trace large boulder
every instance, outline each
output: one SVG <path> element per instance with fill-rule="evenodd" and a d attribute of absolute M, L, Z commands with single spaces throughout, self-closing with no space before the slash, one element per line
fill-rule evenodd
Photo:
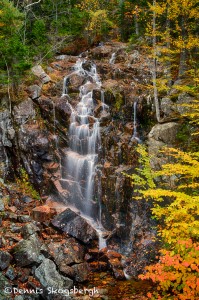
<path fill-rule="evenodd" d="M 159 124 L 155 125 L 150 132 L 148 136 L 149 140 L 150 141 L 154 140 L 162 142 L 168 145 L 174 144 L 176 141 L 176 136 L 179 128 L 179 124 L 175 122 L 168 122 L 170 123 Z"/>
<path fill-rule="evenodd" d="M 84 261 L 84 257 L 85 251 L 84 246 L 79 243 L 73 238 L 68 238 L 70 239 L 63 240 L 60 242 L 51 242 L 48 246 L 49 252 L 58 266 L 59 266 L 59 268 L 63 267 L 63 265 L 69 265 L 82 263 Z"/>
<path fill-rule="evenodd" d="M 95 229 L 83 218 L 79 215 L 70 209 L 69 208 L 57 216 L 53 219 L 52 224 L 66 233 L 76 238 L 82 242 L 87 244 L 88 243 L 94 239 L 97 239 L 97 233 Z"/>
<path fill-rule="evenodd" d="M 35 276 L 40 283 L 42 287 L 44 292 L 42 296 L 47 300 L 66 299 L 70 299 L 66 297 L 69 295 L 69 290 L 72 286 L 74 282 L 70 279 L 59 274 L 57 270 L 56 271 L 56 266 L 54 262 L 49 259 L 44 259 L 42 263 L 35 271 Z"/>
<path fill-rule="evenodd" d="M 51 242 L 48 246 L 49 253 L 55 262 L 62 274 L 75 278 L 76 281 L 81 282 L 82 282 L 86 280 L 88 276 L 88 270 L 87 263 L 84 262 L 85 249 L 84 246 L 79 243 L 73 238 L 68 238 L 70 239 L 63 240 L 60 242 Z"/>
<path fill-rule="evenodd" d="M 28 266 L 32 264 L 37 264 L 41 262 L 41 258 L 38 256 L 40 255 L 41 243 L 39 239 L 36 235 L 32 235 L 26 240 L 21 240 L 13 249 L 13 255 L 17 265 L 21 267 Z"/>
<path fill-rule="evenodd" d="M 155 125 L 150 132 L 148 136 L 148 149 L 151 160 L 151 165 L 153 169 L 160 169 L 163 164 L 167 162 L 167 159 L 164 154 L 160 152 L 161 149 L 167 146 L 171 147 L 176 143 L 178 130 L 180 125 L 178 123 L 174 122 L 168 122 L 170 123 L 159 124 Z"/>

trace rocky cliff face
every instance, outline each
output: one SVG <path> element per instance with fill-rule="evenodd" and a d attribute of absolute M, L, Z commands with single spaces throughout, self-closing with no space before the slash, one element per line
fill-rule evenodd
<path fill-rule="evenodd" d="M 108 43 L 81 54 L 81 59 L 85 59 L 83 70 L 89 70 L 95 62 L 101 84 L 100 88 L 93 83 L 92 87 L 94 103 L 93 115 L 100 120 L 100 145 L 97 164 L 95 168 L 94 199 L 97 212 L 93 212 L 96 222 L 100 221 L 107 232 L 106 236 L 108 248 L 121 253 L 124 257 L 123 263 L 119 258 L 117 267 L 113 264 L 116 257 L 110 258 L 101 251 L 102 260 L 100 267 L 105 269 L 109 266 L 118 278 L 124 278 L 124 272 L 135 277 L 152 258 L 155 246 L 153 240 L 155 233 L 152 228 L 153 224 L 150 218 L 150 205 L 144 201 L 138 202 L 132 201 L 133 189 L 129 178 L 125 174 L 132 174 L 137 164 L 136 146 L 139 141 L 148 141 L 149 153 L 157 155 L 152 159 L 153 168 L 158 168 L 164 158 L 158 156 L 158 151 L 162 146 L 174 144 L 179 125 L 176 121 L 177 116 L 180 112 L 176 110 L 174 102 L 169 107 L 165 104 L 168 99 L 163 101 L 162 113 L 165 117 L 166 123 L 156 125 L 152 128 L 150 124 L 154 123 L 151 97 L 146 87 L 151 82 L 151 76 L 148 58 L 136 50 L 129 50 L 125 44 L 119 43 Z M 25 168 L 35 186 L 39 189 L 43 198 L 48 199 L 47 203 L 61 203 L 66 206 L 70 197 L 70 191 L 66 184 L 63 184 L 62 176 L 68 172 L 64 160 L 65 154 L 69 146 L 69 129 L 71 112 L 79 102 L 79 89 L 85 81 L 84 76 L 74 73 L 74 65 L 79 57 L 66 55 L 60 55 L 47 69 L 48 76 L 41 67 L 34 68 L 33 73 L 39 78 L 35 83 L 27 88 L 27 98 L 19 104 L 14 107 L 11 114 L 6 109 L 0 113 L 0 143 L 2 171 L 4 177 L 18 172 L 20 167 Z M 51 263 L 45 259 L 37 270 L 37 278 L 41 278 L 41 272 L 47 272 Z M 66 275 L 71 273 L 73 277 L 79 277 L 81 272 L 71 267 L 66 264 Z M 36 209 L 33 216 L 42 223 L 42 212 Z M 77 221 L 72 223 L 77 228 L 82 221 L 78 217 L 74 216 Z M 91 253 L 87 260 L 92 263 L 95 259 L 95 254 Z M 69 235 L 81 240 L 75 230 Z M 61 280 L 53 268 L 57 280 Z M 89 237 L 90 228 L 85 229 Z M 93 264 L 92 268 L 96 271 L 97 267 Z M 97 238 L 95 233 L 92 238 Z M 62 247 L 58 243 L 56 247 Z M 106 257 L 104 265 L 104 254 Z M 82 265 L 85 260 L 81 260 Z"/>

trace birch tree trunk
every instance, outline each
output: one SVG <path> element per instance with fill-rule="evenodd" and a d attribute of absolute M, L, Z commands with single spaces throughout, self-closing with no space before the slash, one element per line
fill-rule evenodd
<path fill-rule="evenodd" d="M 185 45 L 183 45 L 183 46 L 180 53 L 180 58 L 179 67 L 178 78 L 180 78 L 185 74 L 187 67 L 186 63 L 187 55 L 187 49 L 186 51 Z M 183 44 L 184 44 L 186 40 L 187 38 L 187 31 L 185 25 L 185 21 L 184 16 L 182 16 L 181 23 L 181 33 Z"/>
<path fill-rule="evenodd" d="M 156 32 L 156 13 L 155 8 L 156 4 L 156 0 L 153 0 L 153 18 L 152 22 L 153 22 L 152 26 L 153 30 L 152 36 L 153 42 L 153 58 L 152 75 L 153 84 L 154 100 L 155 108 L 157 121 L 160 122 L 160 109 L 158 96 L 157 83 L 157 49 Z"/>
<path fill-rule="evenodd" d="M 169 51 L 171 50 L 170 32 L 171 28 L 170 30 L 171 24 L 170 24 L 171 22 L 169 16 L 169 8 L 167 5 L 167 11 L 166 28 L 166 46 L 168 50 L 168 59 L 166 63 L 166 69 L 167 67 L 166 74 L 167 78 L 168 82 L 169 83 L 167 83 L 170 88 L 172 84 L 171 64 L 171 55 Z"/>
<path fill-rule="evenodd" d="M 134 19 L 135 29 L 135 33 L 138 37 L 139 34 L 139 30 L 138 17 L 136 13 L 134 16 Z"/>

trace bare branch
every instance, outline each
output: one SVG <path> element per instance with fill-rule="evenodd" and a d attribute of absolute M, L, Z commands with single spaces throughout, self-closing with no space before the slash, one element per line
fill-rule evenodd
<path fill-rule="evenodd" d="M 24 7 L 26 9 L 33 5 L 37 4 L 41 2 L 41 0 L 36 1 L 38 2 L 31 3 Z"/>

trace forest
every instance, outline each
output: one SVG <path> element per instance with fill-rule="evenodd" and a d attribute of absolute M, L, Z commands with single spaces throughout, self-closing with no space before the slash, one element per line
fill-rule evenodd
<path fill-rule="evenodd" d="M 129 275 L 132 279 L 151 286 L 140 299 L 130 294 L 117 298 L 112 295 L 102 299 L 132 299 L 195 300 L 199 299 L 199 93 L 199 21 L 199 0 L 109 0 L 37 0 L 0 0 L 0 172 L 1 176 L 0 187 L 0 212 L 1 226 L 6 227 L 8 223 L 7 211 L 14 212 L 9 209 L 18 205 L 12 199 L 16 193 L 33 199 L 40 206 L 57 187 L 62 203 L 67 191 L 73 194 L 67 184 L 75 172 L 81 172 L 90 179 L 85 183 L 81 176 L 73 180 L 86 190 L 91 190 L 88 198 L 97 193 L 98 208 L 88 206 L 92 213 L 101 214 L 96 220 L 108 231 L 113 231 L 107 239 L 109 247 L 122 255 L 127 252 L 115 247 L 123 234 L 126 246 L 131 238 L 114 229 L 110 223 L 114 220 L 114 224 L 132 221 L 132 207 L 142 215 L 142 209 L 149 214 L 149 225 L 154 234 L 152 238 L 153 248 L 151 256 L 145 256 L 147 261 L 134 277 L 133 271 Z M 71 126 L 75 122 L 82 126 L 79 120 L 83 114 L 77 100 L 80 86 L 80 96 L 88 96 L 85 91 L 82 76 L 91 81 L 94 106 L 92 113 L 88 110 L 89 130 L 93 125 L 92 134 L 82 130 L 81 134 L 90 135 L 90 147 L 88 167 L 84 171 L 80 155 L 85 155 L 85 150 L 74 157 L 77 168 L 71 166 L 64 156 L 70 157 L 72 151 L 79 151 L 77 146 L 70 142 Z M 33 66 L 40 66 L 52 79 L 41 86 L 33 70 Z M 32 98 L 31 115 L 20 121 L 20 106 L 23 101 Z M 26 148 L 25 138 L 30 141 L 37 125 L 43 143 L 41 148 L 36 142 Z M 1 263 L 2 252 L 6 250 L 12 254 L 12 246 L 2 246 L 2 236 L 0 241 L 0 260 L 1 276 L 6 276 Z M 76 58 L 87 57 L 91 59 L 71 67 Z M 64 57 L 66 65 L 55 63 L 57 57 Z M 41 161 L 41 173 L 38 177 L 35 165 Z M 110 261 L 118 258 L 115 253 L 114 259 L 107 256 L 114 274 L 114 262 Z M 51 177 L 46 175 L 46 171 L 55 168 L 55 162 L 57 168 Z M 54 259 L 62 274 L 68 274 L 60 264 Z M 44 150 L 48 152 L 43 162 L 39 152 Z M 58 186 L 57 174 L 60 170 L 62 188 Z M 47 185 L 51 179 L 55 187 L 49 192 Z M 123 136 L 127 133 L 132 136 L 130 144 Z M 77 209 L 89 215 L 86 210 L 77 204 Z M 34 263 L 38 267 L 38 261 L 29 261 L 28 267 Z M 98 155 L 98 162 L 93 161 L 92 155 Z M 91 263 L 94 271 L 101 271 L 94 268 L 95 257 Z M 47 149 L 44 144 L 45 138 L 49 139 Z M 37 86 L 37 91 L 30 90 L 30 86 Z M 78 121 L 73 108 L 77 106 Z M 24 106 L 23 117 L 29 109 Z M 40 299 L 69 299 L 44 297 Z M 37 154 L 34 165 L 34 146 Z M 124 184 L 120 190 L 120 182 L 125 182 L 127 191 Z M 42 95 L 31 96 L 34 91 Z M 118 155 L 117 169 L 114 161 Z M 58 216 L 52 226 L 57 226 Z M 99 68 L 100 81 L 96 74 Z M 3 299 L 12 299 L 2 294 Z M 92 159 L 92 170 L 88 171 Z M 112 186 L 113 173 L 116 178 Z M 83 197 L 75 194 L 74 199 Z M 36 279 L 41 282 L 37 271 Z M 72 173 L 67 178 L 70 167 Z M 139 238 L 131 232 L 131 237 Z M 18 258 L 14 257 L 14 267 Z M 93 60 L 97 67 L 93 69 Z M 56 98 L 59 92 L 62 97 Z M 106 54 L 108 47 L 112 49 Z M 137 75 L 138 81 L 133 81 Z"/>

